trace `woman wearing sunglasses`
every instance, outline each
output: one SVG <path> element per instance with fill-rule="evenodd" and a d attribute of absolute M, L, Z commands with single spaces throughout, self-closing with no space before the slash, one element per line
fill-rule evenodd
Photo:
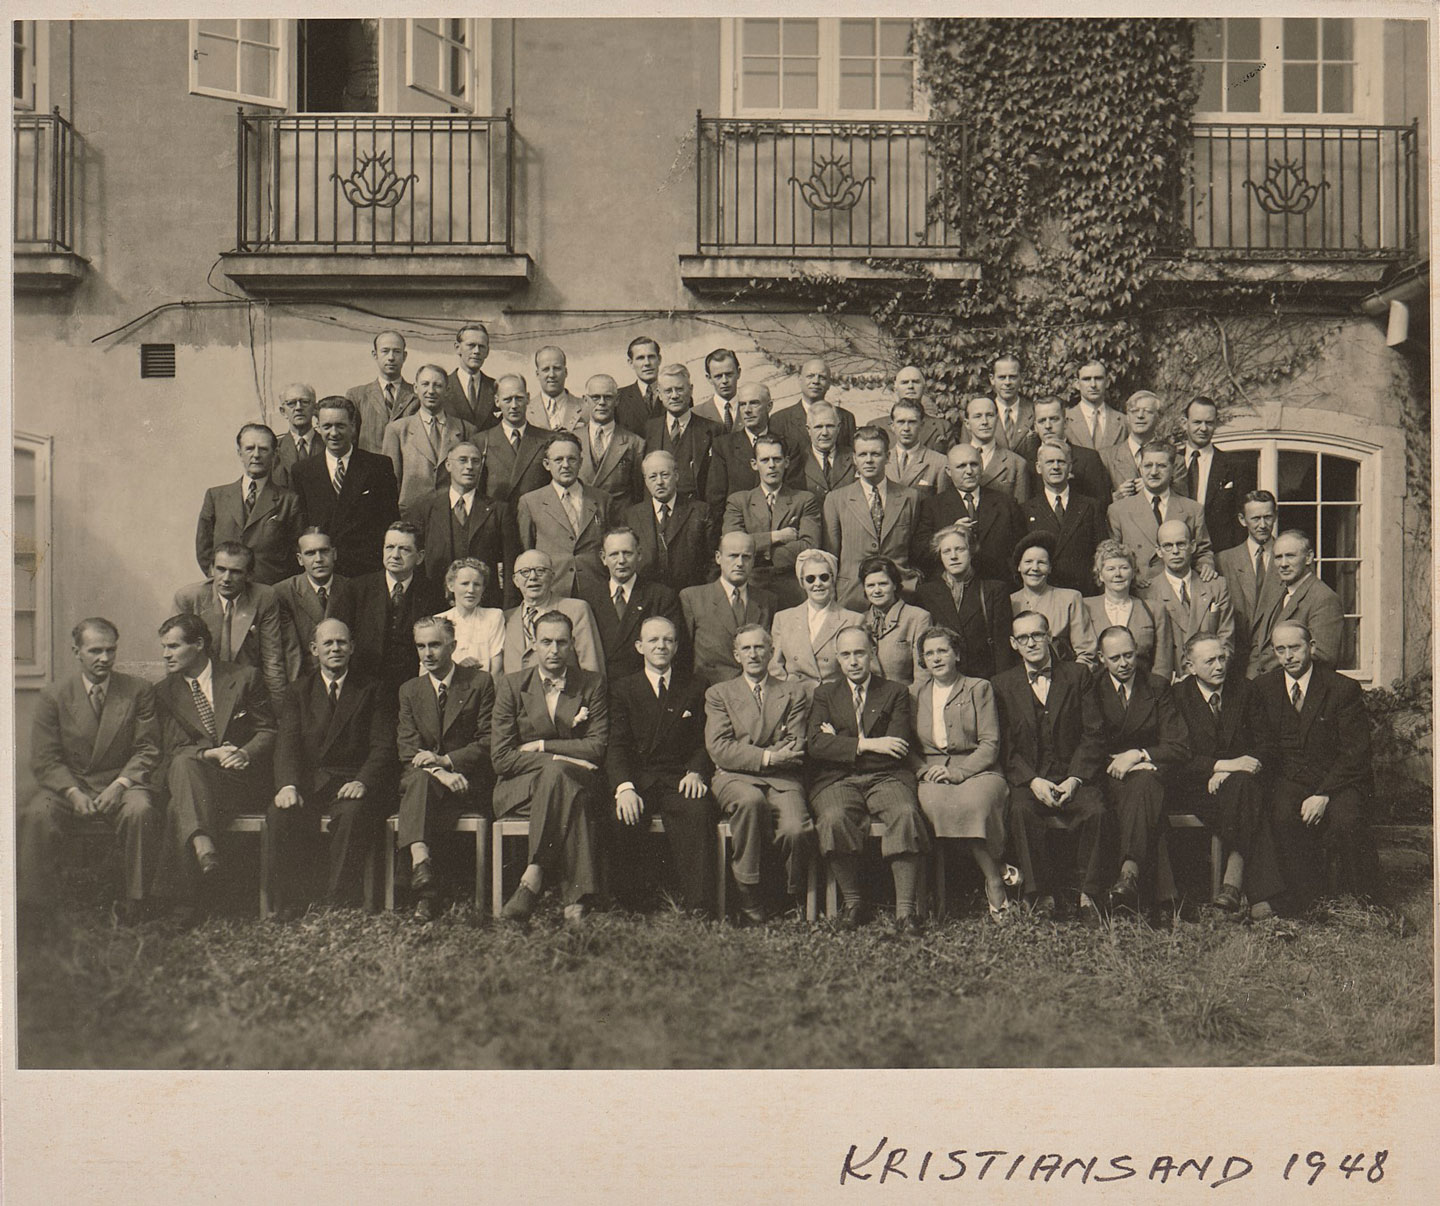
<path fill-rule="evenodd" d="M 777 612 L 772 623 L 773 652 L 770 672 L 777 677 L 800 681 L 809 696 L 820 682 L 839 678 L 841 673 L 836 659 L 835 637 L 847 625 L 864 626 L 865 616 L 840 606 L 836 600 L 838 561 L 831 553 L 811 548 L 798 554 L 795 566 L 796 576 L 805 594 L 805 603 Z"/>
<path fill-rule="evenodd" d="M 865 559 L 859 567 L 859 577 L 867 602 L 865 623 L 874 641 L 882 675 L 887 679 L 908 685 L 916 679 L 920 668 L 917 639 L 933 623 L 929 611 L 904 602 L 900 596 L 902 574 L 895 562 L 889 558 L 876 556 Z"/>
<path fill-rule="evenodd" d="M 1075 662 L 1092 669 L 1097 663 L 1097 636 L 1079 591 L 1051 586 L 1050 577 L 1056 543 L 1055 533 L 1041 529 L 1029 534 L 1015 547 L 1014 562 L 1021 589 L 1012 594 L 1010 600 L 1013 614 L 1031 611 L 1044 615 L 1049 623 L 1055 655 L 1062 660 Z"/>

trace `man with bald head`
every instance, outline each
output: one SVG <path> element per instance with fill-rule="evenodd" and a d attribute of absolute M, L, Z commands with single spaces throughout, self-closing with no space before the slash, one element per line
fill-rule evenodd
<path fill-rule="evenodd" d="M 916 439 L 911 443 L 918 447 L 931 450 L 942 456 L 952 443 L 953 426 L 940 417 L 929 412 L 925 402 L 927 385 L 921 370 L 912 364 L 899 369 L 894 379 L 893 387 L 896 403 L 906 403 L 919 408 L 921 419 Z M 899 437 L 893 426 L 894 410 L 892 406 L 890 428 L 893 437 Z"/>
<path fill-rule="evenodd" d="M 309 648 L 313 668 L 291 684 L 280 705 L 274 761 L 276 792 L 268 808 L 264 840 L 269 844 L 277 877 L 277 906 L 282 916 L 295 914 L 315 896 L 322 815 L 331 819 L 323 898 L 330 905 L 358 904 L 365 861 L 379 836 L 395 780 L 395 697 L 379 681 L 353 666 L 354 643 L 350 629 L 342 620 L 330 618 L 316 624 Z"/>
<path fill-rule="evenodd" d="M 930 576 L 939 572 L 939 563 L 930 545 L 936 533 L 956 522 L 973 523 L 972 551 L 976 575 L 982 578 L 1008 582 L 1013 575 L 1012 554 L 1025 529 L 1022 515 L 1012 496 L 1003 491 L 981 486 L 982 463 L 980 450 L 969 442 L 953 446 L 947 455 L 947 480 L 933 495 L 922 498 L 918 508 L 911 555 L 912 562 Z"/>
<path fill-rule="evenodd" d="M 539 392 L 530 404 L 527 416 L 529 424 L 552 431 L 577 429 L 582 420 L 582 401 L 567 390 L 568 365 L 565 352 L 556 345 L 548 345 L 536 351 L 535 360 Z"/>
<path fill-rule="evenodd" d="M 615 418 L 618 390 L 613 376 L 598 374 L 589 378 L 585 387 L 585 410 L 589 413 L 574 426 L 581 443 L 582 456 L 579 474 L 581 482 L 608 500 L 606 520 L 612 522 L 643 493 L 640 468 L 644 453 L 644 439 L 617 423 Z"/>
<path fill-rule="evenodd" d="M 1344 609 L 1337 594 L 1317 577 L 1314 545 L 1306 534 L 1297 530 L 1289 530 L 1274 538 L 1271 544 L 1273 571 L 1283 587 L 1259 625 L 1261 643 L 1254 649 L 1251 660 L 1252 676 L 1273 670 L 1278 663 L 1272 635 L 1281 623 L 1301 624 L 1307 629 L 1313 655 L 1332 668 L 1339 667 L 1344 638 Z"/>
<path fill-rule="evenodd" d="M 673 454 L 655 450 L 644 457 L 641 466 L 641 479 L 648 497 L 625 509 L 622 522 L 636 533 L 639 544 L 639 576 L 642 581 L 659 581 L 678 591 L 705 581 L 714 570 L 715 533 L 719 531 L 719 522 L 712 522 L 710 509 L 701 501 L 678 497 L 679 475 Z"/>
<path fill-rule="evenodd" d="M 289 427 L 277 442 L 273 477 L 278 485 L 289 487 L 291 470 L 296 463 L 320 451 L 321 443 L 314 426 L 316 403 L 316 391 L 308 384 L 297 382 L 284 387 L 280 394 L 279 408 Z"/>
<path fill-rule="evenodd" d="M 373 340 L 371 355 L 379 372 L 376 379 L 347 390 L 345 395 L 356 405 L 360 419 L 359 446 L 367 451 L 381 452 L 384 429 L 392 422 L 415 412 L 419 405 L 414 387 L 404 379 L 402 373 L 407 354 L 406 340 L 398 331 L 388 330 L 379 333 Z"/>
<path fill-rule="evenodd" d="M 481 452 L 481 486 L 488 498 L 504 501 L 516 511 L 522 496 L 547 484 L 551 477 L 543 462 L 550 432 L 528 422 L 529 387 L 525 378 L 518 374 L 505 374 L 495 382 L 495 403 L 499 412 L 499 421 L 493 426 L 477 432 L 475 441 Z"/>
<path fill-rule="evenodd" d="M 771 417 L 771 429 L 784 438 L 792 459 L 803 460 L 810 450 L 809 420 L 815 405 L 826 400 L 832 381 L 828 365 L 823 358 L 808 359 L 801 367 L 801 397 L 798 403 L 775 412 Z M 849 451 L 857 424 L 853 413 L 844 407 L 836 405 L 835 409 L 839 424 L 836 447 Z"/>
<path fill-rule="evenodd" d="M 482 322 L 471 322 L 458 329 L 455 340 L 455 351 L 458 362 L 457 368 L 449 373 L 442 405 L 446 412 L 470 424 L 478 430 L 485 430 L 499 421 L 496 406 L 496 381 L 484 374 L 481 368 L 490 351 L 490 338 L 488 330 Z"/>
<path fill-rule="evenodd" d="M 691 586 L 680 592 L 685 644 L 692 655 L 694 674 L 713 684 L 736 677 L 741 672 L 734 653 L 735 634 L 746 625 L 763 625 L 768 632 L 776 607 L 775 596 L 751 583 L 755 562 L 755 540 L 747 532 L 735 531 L 722 535 L 715 560 L 720 569 L 719 579 L 704 585 Z"/>
<path fill-rule="evenodd" d="M 739 491 L 753 489 L 758 483 L 758 477 L 753 465 L 755 440 L 768 433 L 772 401 L 769 389 L 762 383 L 746 383 L 737 390 L 734 400 L 736 418 L 732 430 L 716 436 L 712 444 L 710 465 L 707 473 L 706 498 L 712 521 L 718 528 L 729 496 Z"/>
<path fill-rule="evenodd" d="M 442 408 L 446 385 L 446 372 L 438 365 L 424 365 L 417 371 L 415 384 L 420 407 L 412 414 L 393 421 L 386 427 L 382 441 L 383 452 L 391 460 L 399 487 L 399 507 L 402 517 L 413 520 L 418 506 L 435 490 L 448 484 L 447 456 L 458 443 L 472 439 L 476 430 L 467 422 L 446 413 Z"/>
<path fill-rule="evenodd" d="M 548 611 L 561 611 L 570 619 L 572 627 L 572 653 L 581 669 L 604 675 L 603 647 L 591 608 L 583 599 L 564 596 L 556 592 L 554 563 L 548 555 L 538 550 L 529 550 L 519 554 L 514 563 L 513 581 L 520 598 L 518 605 L 506 611 L 503 661 L 505 674 L 515 674 L 536 664 L 536 621 Z"/>

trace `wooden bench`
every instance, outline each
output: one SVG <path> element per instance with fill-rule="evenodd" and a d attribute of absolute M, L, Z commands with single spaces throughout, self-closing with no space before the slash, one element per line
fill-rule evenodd
<path fill-rule="evenodd" d="M 475 854 L 474 904 L 477 909 L 483 911 L 485 907 L 487 873 L 488 835 L 488 819 L 483 813 L 465 812 L 456 817 L 450 832 L 474 834 Z M 396 840 L 398 836 L 398 815 L 392 814 L 387 820 L 382 850 L 384 854 L 384 886 L 385 910 L 392 911 L 395 906 L 395 874 Z"/>
<path fill-rule="evenodd" d="M 722 922 L 727 917 L 727 899 L 730 874 L 730 845 L 733 835 L 728 821 L 722 820 L 716 824 L 716 891 L 717 915 Z M 807 872 L 806 905 L 806 920 L 812 922 L 817 921 L 819 898 L 819 856 L 810 862 Z"/>
<path fill-rule="evenodd" d="M 491 824 L 492 846 L 494 853 L 491 888 L 491 910 L 493 916 L 500 917 L 505 897 L 504 888 L 503 843 L 505 838 L 529 837 L 529 818 L 511 817 L 495 821 Z M 664 835 L 665 829 L 662 816 L 653 816 L 648 823 L 646 833 Z M 601 868 L 602 882 L 605 872 L 605 863 L 602 856 Z"/>

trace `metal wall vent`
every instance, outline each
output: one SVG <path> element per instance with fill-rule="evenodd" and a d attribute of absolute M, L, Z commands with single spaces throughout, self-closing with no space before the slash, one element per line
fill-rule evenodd
<path fill-rule="evenodd" d="M 147 343 L 140 346 L 140 375 L 142 379 L 155 378 L 174 378 L 176 374 L 176 358 L 175 345 L 171 343 Z"/>

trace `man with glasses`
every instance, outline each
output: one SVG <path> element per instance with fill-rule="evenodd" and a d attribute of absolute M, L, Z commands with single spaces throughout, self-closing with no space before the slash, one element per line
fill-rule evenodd
<path fill-rule="evenodd" d="M 614 522 L 630 504 L 638 500 L 643 492 L 641 481 L 641 465 L 644 455 L 644 439 L 615 422 L 615 414 L 618 392 L 613 378 L 605 374 L 597 374 L 588 379 L 585 388 L 585 408 L 588 413 L 573 427 L 581 443 L 582 458 L 579 473 L 581 483 L 607 499 L 607 522 Z"/>
<path fill-rule="evenodd" d="M 677 492 L 681 498 L 704 500 L 711 447 L 720 429 L 718 425 L 695 415 L 692 408 L 692 388 L 688 369 L 682 364 L 670 364 L 661 369 L 658 378 L 658 389 L 663 409 L 661 414 L 649 420 L 644 431 L 646 452 L 667 451 L 674 457 L 678 473 Z"/>
<path fill-rule="evenodd" d="M 752 383 L 739 388 L 735 399 L 737 419 L 733 430 L 716 437 L 712 446 L 706 486 L 706 499 L 712 523 L 717 529 L 722 525 L 727 502 L 731 495 L 754 488 L 758 483 L 754 446 L 758 439 L 769 434 L 769 417 L 772 403 L 769 389 L 764 384 Z"/>
<path fill-rule="evenodd" d="M 563 612 L 571 621 L 570 649 L 578 665 L 585 670 L 603 675 L 602 646 L 590 607 L 581 599 L 562 596 L 555 592 L 553 562 L 544 552 L 531 550 L 520 554 L 516 560 L 513 573 L 514 583 L 520 595 L 520 604 L 506 611 L 503 660 L 506 674 L 514 674 L 534 664 L 536 656 L 536 624 L 540 616 L 551 611 Z"/>
<path fill-rule="evenodd" d="M 641 478 L 649 497 L 624 511 L 624 523 L 636 533 L 639 542 L 640 574 L 641 579 L 663 582 L 678 591 L 704 582 L 713 571 L 716 525 L 712 524 L 708 506 L 696 499 L 682 499 L 677 496 L 678 473 L 673 456 L 669 452 L 657 451 L 644 456 L 641 466 Z"/>
<path fill-rule="evenodd" d="M 1196 541 L 1184 520 L 1168 520 L 1158 528 L 1157 543 L 1162 568 L 1136 593 L 1154 606 L 1163 607 L 1169 618 L 1173 644 L 1172 665 L 1184 668 L 1187 649 L 1192 638 L 1202 634 L 1212 635 L 1220 641 L 1228 659 L 1234 648 L 1234 615 L 1225 579 L 1217 574 L 1206 582 L 1192 567 Z"/>
<path fill-rule="evenodd" d="M 288 425 L 288 429 L 278 440 L 273 471 L 275 483 L 282 486 L 290 486 L 290 475 L 296 462 L 320 452 L 322 445 L 314 426 L 316 402 L 316 391 L 306 383 L 293 383 L 282 389 L 279 408 Z"/>

